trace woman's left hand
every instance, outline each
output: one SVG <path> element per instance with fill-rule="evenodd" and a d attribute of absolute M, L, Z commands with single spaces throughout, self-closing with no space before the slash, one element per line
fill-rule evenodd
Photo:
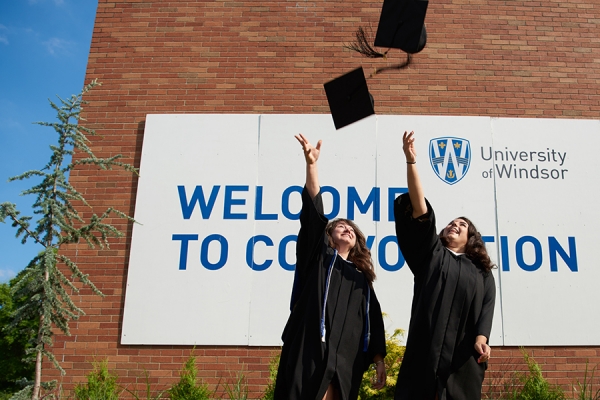
<path fill-rule="evenodd" d="M 386 374 L 386 370 L 385 363 L 383 362 L 379 362 L 377 363 L 376 364 L 376 379 L 373 381 L 372 385 L 373 389 L 379 390 L 385 387 L 387 375 Z"/>

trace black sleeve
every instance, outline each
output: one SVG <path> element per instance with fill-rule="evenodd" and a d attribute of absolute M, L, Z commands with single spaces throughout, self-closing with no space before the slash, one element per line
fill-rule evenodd
<path fill-rule="evenodd" d="M 484 279 L 484 294 L 482 307 L 480 315 L 476 325 L 476 335 L 482 335 L 489 339 L 491 331 L 494 311 L 496 294 L 495 279 L 490 271 Z"/>
<path fill-rule="evenodd" d="M 414 219 L 412 215 L 413 210 L 409 195 L 410 194 L 406 193 L 395 199 L 394 206 L 395 226 L 398 243 L 403 256 L 414 275 L 418 275 L 422 268 L 424 260 L 431 255 L 439 239 L 436 229 L 435 214 L 430 204 L 426 199 L 427 213 Z"/>
<path fill-rule="evenodd" d="M 385 358 L 387 352 L 386 348 L 385 329 L 384 327 L 382 311 L 374 290 L 372 288 L 371 290 L 369 312 L 369 318 L 371 326 L 371 334 L 368 349 L 367 356 L 365 360 L 365 371 L 373 362 L 373 358 L 378 354 Z"/>
<path fill-rule="evenodd" d="M 317 267 L 318 261 L 318 256 L 323 247 L 327 245 L 326 240 L 325 229 L 329 220 L 323 215 L 323 205 L 320 191 L 312 200 L 305 186 L 302 192 L 302 208 L 300 216 L 300 230 L 298 234 L 296 249 L 296 263 L 290 307 L 291 310 L 303 289 L 307 278 L 313 268 Z"/>

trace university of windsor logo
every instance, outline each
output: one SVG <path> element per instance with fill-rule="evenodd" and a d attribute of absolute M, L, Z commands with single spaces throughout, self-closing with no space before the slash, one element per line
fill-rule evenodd
<path fill-rule="evenodd" d="M 471 160 L 471 149 L 469 141 L 465 139 L 452 137 L 441 137 L 430 140 L 429 155 L 432 167 L 438 177 L 448 184 L 452 185 L 460 181 L 466 174 L 469 168 Z"/>

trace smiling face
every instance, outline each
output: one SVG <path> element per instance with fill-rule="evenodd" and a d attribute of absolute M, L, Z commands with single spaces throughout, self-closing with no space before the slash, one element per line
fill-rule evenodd
<path fill-rule="evenodd" d="M 356 236 L 354 228 L 345 220 L 339 220 L 334 226 L 330 233 L 330 236 L 334 245 L 334 247 L 340 250 L 344 247 L 353 248 L 356 244 Z"/>
<path fill-rule="evenodd" d="M 452 221 L 444 228 L 443 232 L 443 236 L 447 242 L 449 248 L 456 249 L 460 249 L 465 247 L 468 241 L 468 235 L 469 225 L 467 221 L 461 218 L 457 218 Z"/>

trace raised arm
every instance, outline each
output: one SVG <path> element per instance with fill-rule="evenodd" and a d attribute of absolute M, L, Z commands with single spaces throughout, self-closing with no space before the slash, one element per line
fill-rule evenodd
<path fill-rule="evenodd" d="M 319 140 L 316 147 L 312 146 L 302 133 L 294 136 L 302 146 L 306 162 L 306 188 L 312 200 L 319 193 L 320 187 L 318 177 L 318 171 L 317 162 L 319 157 L 322 140 Z"/>
<path fill-rule="evenodd" d="M 407 180 L 409 195 L 413 211 L 413 219 L 424 215 L 427 211 L 427 206 L 425 200 L 424 193 L 418 172 L 416 161 L 416 151 L 414 145 L 414 132 L 407 133 L 405 130 L 403 137 L 403 150 L 406 158 L 407 168 Z"/>

